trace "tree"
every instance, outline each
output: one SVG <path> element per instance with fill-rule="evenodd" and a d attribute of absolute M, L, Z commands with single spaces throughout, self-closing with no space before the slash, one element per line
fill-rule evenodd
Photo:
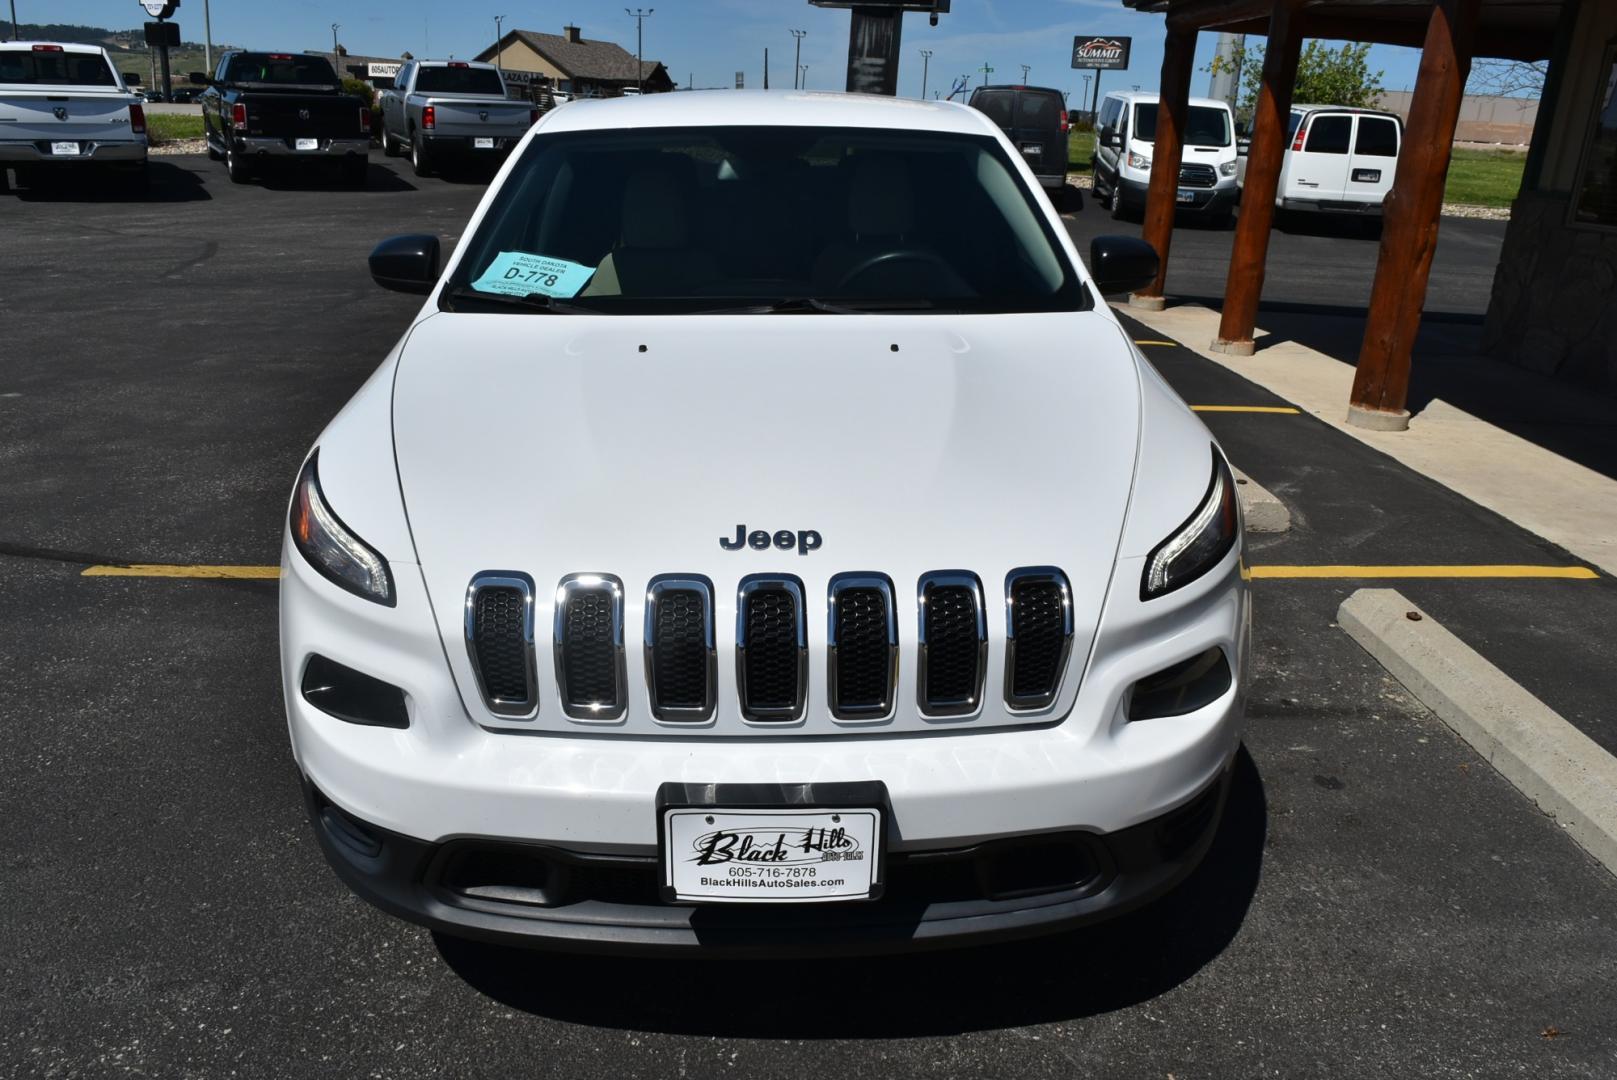
<path fill-rule="evenodd" d="M 1476 58 L 1473 63 L 1466 90 L 1472 93 L 1511 97 L 1537 98 L 1541 96 L 1548 70 L 1548 61 L 1525 61 L 1489 58 Z"/>
<path fill-rule="evenodd" d="M 1368 64 L 1369 43 L 1348 43 L 1335 50 L 1312 39 L 1306 42 L 1300 54 L 1292 99 L 1299 103 L 1371 108 L 1378 106 L 1383 88 L 1384 70 L 1370 71 Z M 1238 111 L 1244 118 L 1252 115 L 1262 80 L 1263 46 L 1238 46 L 1230 62 L 1215 56 L 1206 71 L 1217 73 L 1228 68 L 1240 72 L 1242 88 Z"/>

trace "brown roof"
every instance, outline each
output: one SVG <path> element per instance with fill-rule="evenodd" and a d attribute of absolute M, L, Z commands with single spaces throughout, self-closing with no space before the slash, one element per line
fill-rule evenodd
<path fill-rule="evenodd" d="M 589 39 L 570 41 L 563 35 L 514 30 L 506 38 L 515 37 L 556 66 L 567 78 L 631 83 L 637 80 L 635 56 L 616 43 Z M 649 80 L 661 65 L 656 61 L 644 61 L 640 77 Z M 481 61 L 493 56 L 495 49 L 489 48 L 478 56 Z"/>

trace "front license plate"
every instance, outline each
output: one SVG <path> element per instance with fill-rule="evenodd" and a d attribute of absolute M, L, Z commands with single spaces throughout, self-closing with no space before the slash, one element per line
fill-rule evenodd
<path fill-rule="evenodd" d="M 1195 199 L 1195 193 L 1189 190 L 1179 189 L 1177 192 L 1177 203 L 1193 203 Z"/>
<path fill-rule="evenodd" d="M 51 146 L 51 155 L 56 156 L 81 156 L 81 145 L 75 141 L 52 141 Z"/>
<path fill-rule="evenodd" d="M 474 149 L 494 149 L 495 140 L 491 137 L 476 137 L 474 140 Z"/>
<path fill-rule="evenodd" d="M 675 900 L 697 902 L 814 902 L 870 899 L 878 872 L 881 813 L 878 809 L 768 809 L 737 811 L 686 808 L 664 810 L 663 883 Z"/>
<path fill-rule="evenodd" d="M 295 140 L 295 149 L 299 151 L 308 151 L 317 150 L 319 146 L 319 140 L 311 138 L 299 138 Z"/>

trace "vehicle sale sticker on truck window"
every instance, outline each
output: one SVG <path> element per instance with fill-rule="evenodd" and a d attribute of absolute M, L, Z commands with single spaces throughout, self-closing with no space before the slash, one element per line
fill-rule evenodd
<path fill-rule="evenodd" d="M 517 296 L 525 296 L 535 293 L 556 298 L 570 298 L 576 295 L 596 272 L 594 268 L 552 257 L 522 252 L 507 252 L 501 251 L 482 275 L 471 284 L 474 289 L 485 292 Z"/>
<path fill-rule="evenodd" d="M 805 902 L 865 899 L 871 895 L 879 855 L 880 811 L 873 809 L 798 809 L 727 811 L 685 808 L 665 810 L 664 882 L 678 900 L 702 902 Z"/>

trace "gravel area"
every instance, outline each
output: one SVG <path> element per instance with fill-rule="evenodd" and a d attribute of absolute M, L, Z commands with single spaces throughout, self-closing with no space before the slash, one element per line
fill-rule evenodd
<path fill-rule="evenodd" d="M 1448 217 L 1454 217 L 1504 221 L 1510 219 L 1510 207 L 1493 207 L 1463 204 L 1444 203 L 1442 207 L 1442 215 Z"/>
<path fill-rule="evenodd" d="M 161 156 L 195 154 L 201 154 L 206 152 L 206 144 L 203 138 L 174 140 L 158 144 L 149 145 L 148 150 L 149 156 Z"/>

